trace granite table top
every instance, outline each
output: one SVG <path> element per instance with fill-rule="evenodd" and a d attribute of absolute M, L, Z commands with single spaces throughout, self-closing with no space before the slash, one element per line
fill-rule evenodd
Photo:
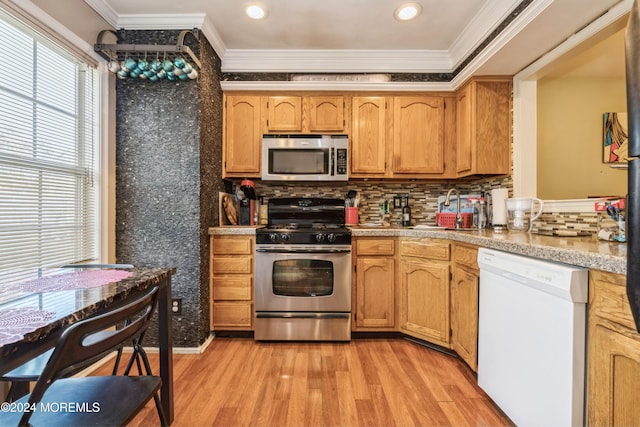
<path fill-rule="evenodd" d="M 176 272 L 176 268 L 138 268 L 122 270 L 70 269 L 61 268 L 25 270 L 24 280 L 10 282 L 0 276 L 0 373 L 6 372 L 32 357 L 50 348 L 67 325 L 97 313 L 125 299 L 131 294 L 167 279 Z"/>
<path fill-rule="evenodd" d="M 423 228 L 417 227 L 373 227 L 355 226 L 351 228 L 353 237 L 374 237 L 378 236 L 446 239 L 504 251 L 521 255 L 620 274 L 626 274 L 627 264 L 627 245 L 622 243 L 598 240 L 595 236 L 577 237 L 567 237 L 540 235 L 530 233 L 505 231 L 501 232 L 490 229 L 467 231 L 457 231 L 434 227 Z M 209 235 L 254 235 L 257 227 L 243 226 L 209 227 Z"/>

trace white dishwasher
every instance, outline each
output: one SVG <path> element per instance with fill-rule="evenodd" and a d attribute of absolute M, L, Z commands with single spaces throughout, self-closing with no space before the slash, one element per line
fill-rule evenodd
<path fill-rule="evenodd" d="M 481 248 L 478 253 L 478 262 L 480 269 L 478 353 L 478 384 L 518 427 L 584 426 L 586 331 L 586 306 L 588 294 L 588 269 Z"/>

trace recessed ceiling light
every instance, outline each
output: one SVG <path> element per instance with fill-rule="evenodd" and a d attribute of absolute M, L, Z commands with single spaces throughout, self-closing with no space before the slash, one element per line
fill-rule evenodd
<path fill-rule="evenodd" d="M 266 15 L 266 11 L 260 6 L 256 5 L 252 5 L 246 8 L 246 15 L 253 19 L 260 20 L 258 19 L 263 19 Z"/>
<path fill-rule="evenodd" d="M 402 5 L 395 10 L 394 15 L 395 19 L 402 21 L 406 21 L 411 20 L 415 18 L 421 14 L 422 8 L 420 4 L 414 3 L 407 3 Z"/>

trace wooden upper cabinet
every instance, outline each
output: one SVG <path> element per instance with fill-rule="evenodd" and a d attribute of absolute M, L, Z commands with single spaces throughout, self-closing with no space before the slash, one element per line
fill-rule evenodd
<path fill-rule="evenodd" d="M 308 121 L 307 125 L 310 132 L 340 132 L 345 130 L 345 119 L 344 115 L 345 105 L 345 99 L 341 94 L 336 96 L 310 96 L 306 97 L 307 108 L 306 115 Z"/>
<path fill-rule="evenodd" d="M 264 129 L 265 133 L 289 132 L 294 133 L 346 133 L 347 129 L 345 121 L 346 97 L 341 95 L 286 94 L 279 96 L 267 96 L 263 97 L 264 112 Z"/>
<path fill-rule="evenodd" d="M 230 95 L 225 98 L 224 142 L 223 161 L 223 177 L 260 177 L 260 171 L 262 127 L 261 122 L 261 97 L 248 95 Z"/>
<path fill-rule="evenodd" d="M 466 176 L 476 174 L 509 174 L 511 165 L 511 116 L 512 108 L 511 95 L 512 87 L 510 79 L 485 79 L 479 78 L 471 81 L 457 92 L 457 106 L 456 129 L 457 140 L 456 155 L 456 176 Z"/>
<path fill-rule="evenodd" d="M 387 97 L 381 96 L 353 96 L 352 101 L 352 119 L 351 148 L 350 152 L 351 160 L 350 175 L 356 177 L 384 176 L 386 169 L 386 154 L 387 126 L 386 113 Z"/>
<path fill-rule="evenodd" d="M 462 173 L 471 171 L 473 166 L 472 161 L 472 146 L 471 137 L 472 127 L 471 123 L 472 119 L 472 114 L 471 95 L 472 85 L 469 84 L 459 91 L 457 97 L 456 134 L 457 138 L 456 157 L 456 173 Z"/>
<path fill-rule="evenodd" d="M 267 116 L 266 127 L 268 132 L 288 131 L 293 132 L 298 132 L 302 131 L 302 96 L 272 96 L 267 98 Z"/>
<path fill-rule="evenodd" d="M 444 96 L 395 96 L 394 100 L 393 129 L 393 157 L 392 170 L 393 174 L 435 174 L 444 172 Z"/>

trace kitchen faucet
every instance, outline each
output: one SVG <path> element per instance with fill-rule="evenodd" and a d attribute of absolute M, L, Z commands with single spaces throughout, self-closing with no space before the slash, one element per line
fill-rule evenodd
<path fill-rule="evenodd" d="M 455 228 L 458 229 L 462 228 L 463 222 L 462 216 L 460 210 L 460 196 L 459 192 L 455 188 L 451 188 L 447 193 L 444 203 L 443 202 L 444 206 L 450 206 L 450 201 L 451 193 L 454 192 L 456 193 L 456 213 Z"/>

